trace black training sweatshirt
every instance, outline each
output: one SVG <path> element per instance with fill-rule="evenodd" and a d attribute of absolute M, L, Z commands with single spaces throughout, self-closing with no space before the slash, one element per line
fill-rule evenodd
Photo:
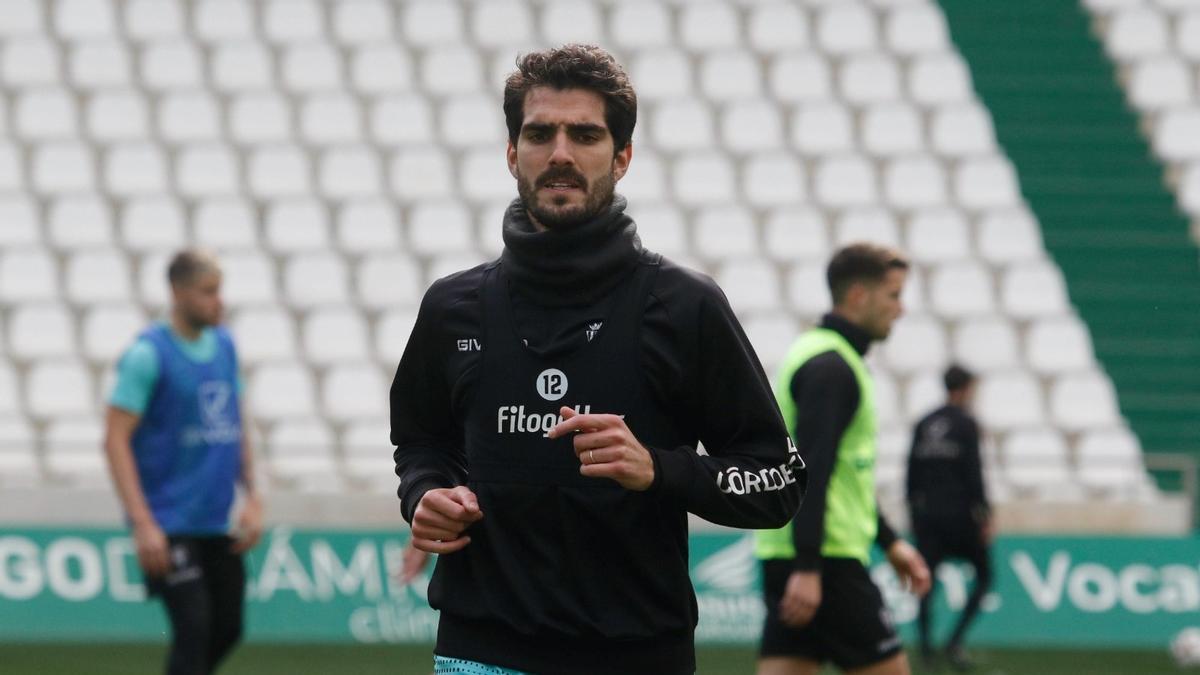
<path fill-rule="evenodd" d="M 505 216 L 505 253 L 500 260 L 438 280 L 427 292 L 391 389 L 391 421 L 402 513 L 409 522 L 421 497 L 431 488 L 468 485 L 479 494 L 484 518 L 466 531 L 473 541 L 463 551 L 440 558 L 430 593 L 431 602 L 442 611 L 437 653 L 535 672 L 572 673 L 691 673 L 694 669 L 692 635 L 698 614 L 687 570 L 687 511 L 719 524 L 744 528 L 778 528 L 796 513 L 807 475 L 789 441 L 762 368 L 722 292 L 711 279 L 642 250 L 619 197 L 611 209 L 627 238 L 617 238 L 622 254 L 611 253 L 613 238 L 605 234 L 590 245 L 564 244 L 558 232 L 532 233 L 518 201 Z M 467 457 L 479 457 L 466 440 L 481 433 L 466 424 L 475 399 L 508 384 L 479 381 L 490 341 L 505 339 L 504 333 L 483 331 L 495 322 L 494 283 L 504 284 L 516 334 L 534 358 L 569 359 L 624 319 L 610 314 L 628 309 L 624 299 L 635 279 L 645 279 L 644 294 L 634 305 L 641 318 L 629 347 L 637 389 L 645 392 L 643 407 L 652 410 L 657 438 L 673 438 L 671 446 L 647 444 L 655 465 L 655 482 L 646 493 L 632 493 L 603 478 L 594 491 L 535 478 L 509 483 L 477 480 Z M 636 518 L 587 506 L 592 497 L 637 503 Z M 583 285 L 564 284 L 556 271 L 535 268 L 569 257 L 561 274 L 587 277 Z M 612 270 L 613 283 L 594 267 L 596 259 Z M 530 455 L 539 452 L 538 438 L 530 438 Z M 631 595 L 619 583 L 626 578 L 630 589 L 648 589 Z M 480 558 L 482 541 L 495 559 Z M 504 474 L 503 467 L 487 466 L 489 475 Z M 544 564 L 557 561 L 550 574 Z"/>
<path fill-rule="evenodd" d="M 906 494 L 913 521 L 926 517 L 956 517 L 969 515 L 978 524 L 985 523 L 990 511 L 983 482 L 979 442 L 979 428 L 972 416 L 960 406 L 946 405 L 925 416 L 915 427 L 908 465 L 906 484 Z"/>
<path fill-rule="evenodd" d="M 839 444 L 859 405 L 860 393 L 857 380 L 849 364 L 833 350 L 812 357 L 796 371 L 790 384 L 790 391 L 796 406 L 795 441 L 808 467 L 809 481 L 803 507 L 794 519 L 793 542 L 796 550 L 795 569 L 817 571 L 821 568 L 821 547 L 823 543 L 827 487 L 834 467 Z M 865 356 L 871 344 L 871 337 L 855 324 L 835 314 L 826 314 L 822 320 L 820 326 L 836 331 L 846 339 L 858 353 Z M 896 539 L 895 533 L 879 511 L 877 543 L 886 550 Z"/>

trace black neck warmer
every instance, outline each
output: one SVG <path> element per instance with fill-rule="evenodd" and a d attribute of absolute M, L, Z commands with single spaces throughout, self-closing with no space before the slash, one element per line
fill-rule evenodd
<path fill-rule="evenodd" d="M 603 297 L 625 278 L 637 262 L 643 249 L 633 220 L 625 214 L 626 202 L 624 197 L 616 195 L 607 212 L 592 220 L 570 228 L 559 228 L 537 231 L 521 200 L 517 199 L 510 204 L 504 215 L 502 264 L 514 291 L 536 304 L 555 307 L 589 305 Z"/>

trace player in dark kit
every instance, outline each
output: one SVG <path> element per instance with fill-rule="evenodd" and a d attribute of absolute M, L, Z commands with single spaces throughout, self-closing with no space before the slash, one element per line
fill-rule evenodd
<path fill-rule="evenodd" d="M 644 249 L 614 187 L 630 165 L 637 99 L 623 70 L 608 53 L 598 47 L 572 45 L 523 56 L 506 84 L 507 159 L 520 195 L 503 216 L 504 251 L 499 259 L 437 281 L 426 294 L 391 390 L 392 431 L 403 516 L 412 523 L 414 545 L 440 555 L 429 588 L 430 603 L 441 611 L 434 663 L 439 673 L 680 674 L 695 672 L 694 642 L 697 608 L 688 573 L 687 512 L 733 527 L 769 527 L 784 524 L 798 509 L 806 477 L 803 463 L 790 444 L 765 376 L 723 293 L 711 280 Z"/>
<path fill-rule="evenodd" d="M 918 549 L 933 570 L 944 559 L 964 559 L 974 568 L 975 576 L 974 587 L 945 648 L 946 659 L 955 669 L 966 670 L 972 665 L 963 649 L 963 639 L 991 584 L 992 572 L 989 549 L 993 534 L 991 514 L 983 482 L 979 442 L 979 428 L 970 411 L 976 384 L 974 375 L 960 366 L 952 366 L 943 374 L 948 402 L 922 419 L 915 428 L 908 464 L 906 494 Z M 919 628 L 922 657 L 933 662 L 935 653 L 930 637 L 932 592 L 920 601 Z"/>
<path fill-rule="evenodd" d="M 171 318 L 146 328 L 120 360 L 106 420 L 105 448 L 114 482 L 132 530 L 137 554 L 150 594 L 162 598 L 172 626 L 173 639 L 167 662 L 168 675 L 211 674 L 241 638 L 245 577 L 241 554 L 253 547 L 262 533 L 262 506 L 254 485 L 249 445 L 242 431 L 238 363 L 231 336 L 221 327 L 220 270 L 215 258 L 200 252 L 184 251 L 174 257 L 167 272 L 174 297 Z M 230 537 L 230 514 L 237 482 L 245 488 L 245 501 L 235 537 Z"/>

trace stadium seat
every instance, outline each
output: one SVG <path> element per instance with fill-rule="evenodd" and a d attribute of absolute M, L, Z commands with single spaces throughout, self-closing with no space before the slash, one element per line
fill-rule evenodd
<path fill-rule="evenodd" d="M 0 250 L 5 250 L 10 248 L 31 246 L 40 242 L 42 225 L 41 220 L 34 202 L 30 197 L 17 194 L 0 196 L 0 222 L 4 223 L 6 227 L 0 229 Z"/>
<path fill-rule="evenodd" d="M 901 77 L 897 62 L 890 57 L 882 54 L 873 53 L 850 57 L 841 67 L 839 77 L 839 87 L 842 97 L 849 103 L 856 106 L 862 106 L 893 101 L 901 97 Z"/>
<path fill-rule="evenodd" d="M 157 0 L 130 0 L 124 4 L 124 25 L 126 35 L 136 42 L 149 42 L 159 40 L 179 39 L 183 36 L 185 20 L 182 4 Z"/>
<path fill-rule="evenodd" d="M 45 194 L 56 194 L 89 192 L 96 188 L 95 162 L 91 149 L 87 144 L 67 141 L 60 141 L 43 144 L 34 149 L 31 161 L 31 176 L 34 189 Z"/>
<path fill-rule="evenodd" d="M 111 483 L 104 448 L 104 425 L 99 417 L 85 416 L 56 419 L 49 423 L 43 436 L 43 445 L 45 449 L 45 467 L 49 477 L 76 487 L 106 487 Z"/>
<path fill-rule="evenodd" d="M 1056 379 L 1051 389 L 1050 402 L 1051 417 L 1054 423 L 1061 428 L 1069 431 L 1083 431 L 1089 429 L 1116 426 L 1121 420 L 1114 388 L 1109 378 L 1097 371 L 1086 371 L 1082 373 L 1064 375 Z"/>
<path fill-rule="evenodd" d="M 878 425 L 884 428 L 898 423 L 901 419 L 898 388 L 896 382 L 886 370 L 873 373 L 874 395 L 874 402 L 876 409 L 876 416 Z M 882 459 L 883 449 L 880 445 L 878 458 Z"/>
<path fill-rule="evenodd" d="M 38 0 L 10 0 L 0 5 L 0 35 L 6 39 L 17 36 L 39 34 L 45 29 Z"/>
<path fill-rule="evenodd" d="M 527 4 L 518 0 L 500 0 L 491 2 L 478 4 L 471 8 L 470 23 L 472 41 L 483 49 L 514 52 L 518 48 L 532 43 L 535 31 L 532 12 Z"/>
<path fill-rule="evenodd" d="M 1186 105 L 1191 99 L 1193 92 L 1193 75 L 1184 61 L 1172 56 L 1162 56 L 1138 61 L 1132 68 L 1126 90 L 1131 102 L 1142 110 L 1157 110 L 1165 107 Z"/>
<path fill-rule="evenodd" d="M 341 307 L 324 307 L 310 312 L 303 321 L 302 332 L 302 344 L 305 356 L 310 363 L 321 367 L 339 363 L 353 362 L 366 360 L 368 351 L 368 330 L 364 320 L 357 310 Z"/>
<path fill-rule="evenodd" d="M 905 228 L 905 249 L 914 260 L 923 263 L 939 263 L 964 259 L 971 256 L 969 227 L 961 212 L 951 207 L 935 207 L 913 211 Z"/>
<path fill-rule="evenodd" d="M 400 252 L 380 253 L 365 256 L 356 268 L 356 286 L 358 299 L 366 309 L 381 309 L 400 306 L 415 306 L 421 299 L 420 269 L 412 258 Z"/>
<path fill-rule="evenodd" d="M 1200 107 L 1191 106 L 1171 109 L 1163 112 L 1153 132 L 1153 146 L 1156 153 L 1162 158 L 1168 161 L 1176 161 L 1200 158 Z"/>
<path fill-rule="evenodd" d="M 210 58 L 211 78 L 214 88 L 220 91 L 232 94 L 255 92 L 265 96 L 267 90 L 276 88 L 276 74 L 272 62 L 272 54 L 265 46 L 253 41 L 244 40 L 223 41 L 214 45 Z"/>
<path fill-rule="evenodd" d="M 75 100 L 68 90 L 54 87 L 27 90 L 15 99 L 12 115 L 14 126 L 20 137 L 33 141 L 43 141 L 74 138 L 78 132 L 78 118 Z"/>
<path fill-rule="evenodd" d="M 394 368 L 398 365 L 408 341 L 416 320 L 416 308 L 401 308 L 383 312 L 375 326 L 375 336 L 374 347 L 377 358 L 384 366 Z"/>
<path fill-rule="evenodd" d="M 62 197 L 53 201 L 47 211 L 47 239 L 55 248 L 65 250 L 74 250 L 112 245 L 113 239 L 113 222 L 112 213 L 108 203 L 93 194 L 79 194 L 72 196 Z"/>
<path fill-rule="evenodd" d="M 915 265 L 909 267 L 901 294 L 902 304 L 905 312 L 921 313 L 928 311 L 928 307 L 924 268 Z"/>
<path fill-rule="evenodd" d="M 203 60 L 198 47 L 187 41 L 175 40 L 165 40 L 147 44 L 142 47 L 139 60 L 141 84 L 152 91 L 158 92 L 174 90 L 192 90 L 203 87 Z"/>
<path fill-rule="evenodd" d="M 722 264 L 715 278 L 728 298 L 732 307 L 739 315 L 751 312 L 768 312 L 777 310 L 782 305 L 782 295 L 777 272 L 772 266 L 764 265 L 755 258 L 744 258 Z"/>
<path fill-rule="evenodd" d="M 176 154 L 175 177 L 177 190 L 185 197 L 202 198 L 209 198 L 238 194 L 244 187 L 240 174 L 238 158 L 232 149 L 222 143 L 192 145 L 184 147 Z M 262 170 L 251 164 L 251 183 L 259 181 L 258 175 Z"/>
<path fill-rule="evenodd" d="M 11 143 L 0 141 L 0 190 L 7 192 L 16 192 L 25 187 L 22 153 L 19 147 Z"/>
<path fill-rule="evenodd" d="M 905 374 L 921 371 L 941 370 L 949 360 L 945 332 L 940 321 L 934 317 L 911 314 L 907 314 L 895 323 L 882 351 L 891 372 Z"/>
<path fill-rule="evenodd" d="M 343 200 L 373 197 L 385 191 L 380 160 L 373 146 L 361 145 L 351 145 L 330 149 L 321 157 L 318 172 L 318 182 L 322 196 L 332 201 L 339 202 Z"/>
<path fill-rule="evenodd" d="M 163 194 L 168 191 L 167 180 L 167 158 L 159 146 L 151 143 L 126 143 L 112 146 L 105 155 L 102 174 L 105 178 L 107 191 L 118 198 L 124 198 Z"/>
<path fill-rule="evenodd" d="M 800 333 L 800 326 L 787 312 L 750 315 L 743 323 L 744 329 L 754 348 L 756 354 L 763 364 L 765 370 L 769 376 L 773 375 L 783 360 L 790 346 Z"/>
<path fill-rule="evenodd" d="M 309 42 L 323 39 L 325 22 L 320 5 L 314 0 L 271 0 L 261 10 L 262 33 L 269 42 L 278 43 Z"/>
<path fill-rule="evenodd" d="M 1070 307 L 1067 297 L 1066 283 L 1058 266 L 1047 260 L 1017 264 L 1005 271 L 1001 287 L 1002 304 L 1007 314 L 1020 319 L 1045 316 L 1061 315 L 1067 313 Z"/>
<path fill-rule="evenodd" d="M 842 56 L 870 51 L 876 48 L 878 43 L 877 22 L 870 9 L 863 4 L 853 3 L 831 3 L 821 8 L 817 17 L 816 33 L 817 41 L 824 51 L 837 56 Z"/>
<path fill-rule="evenodd" d="M 714 125 L 709 109 L 702 101 L 695 99 L 678 99 L 661 103 L 655 108 L 652 119 L 651 129 L 655 148 L 665 152 L 677 152 L 711 147 L 714 142 Z"/>
<path fill-rule="evenodd" d="M 390 426 L 382 420 L 351 421 L 342 433 L 341 442 L 343 453 L 342 467 L 348 478 L 357 482 L 370 491 L 388 494 L 395 494 L 399 481 L 395 474 L 394 447 L 389 440 Z"/>
<path fill-rule="evenodd" d="M 802 262 L 793 266 L 788 276 L 788 293 L 789 305 L 801 318 L 816 319 L 831 308 L 831 300 L 825 276 L 825 260 Z"/>
<path fill-rule="evenodd" d="M 266 306 L 264 307 L 248 307 L 237 312 L 230 323 L 230 328 L 235 339 L 239 360 L 245 366 L 253 366 L 263 362 L 293 361 L 297 355 L 295 325 L 288 311 L 278 306 Z"/>
<path fill-rule="evenodd" d="M 354 52 L 350 66 L 350 77 L 357 90 L 368 95 L 380 95 L 411 90 L 413 83 L 413 68 L 411 58 L 400 46 L 384 43 L 375 43 L 362 46 Z"/>
<path fill-rule="evenodd" d="M 145 99 L 135 92 L 127 90 L 108 90 L 98 92 L 90 97 L 86 110 L 86 129 L 89 136 L 99 142 L 140 141 L 150 136 L 149 110 Z"/>
<path fill-rule="evenodd" d="M 941 106 L 934 112 L 931 124 L 930 139 L 933 150 L 944 156 L 956 158 L 992 153 L 996 151 L 995 134 L 990 114 L 978 102 Z"/>
<path fill-rule="evenodd" d="M 941 164 L 930 155 L 912 155 L 894 159 L 887 163 L 883 173 L 884 195 L 888 204 L 902 210 L 937 207 L 947 204 L 947 180 Z"/>
<path fill-rule="evenodd" d="M 636 156 L 632 159 L 628 171 L 618 184 L 617 192 L 627 197 L 631 205 L 635 205 L 639 202 L 647 200 L 661 200 L 667 196 L 666 171 L 658 154 L 651 150 L 639 149 Z"/>
<path fill-rule="evenodd" d="M 1016 330 L 1012 322 L 998 315 L 987 315 L 967 319 L 958 324 L 954 332 L 954 355 L 959 362 L 969 369 L 985 372 L 995 372 L 1010 371 L 1020 367 L 1019 344 Z"/>
<path fill-rule="evenodd" d="M 670 48 L 657 48 L 640 51 L 634 58 L 629 68 L 631 80 L 638 83 L 638 99 L 653 102 L 677 99 L 691 95 L 692 74 L 690 61 L 685 54 Z"/>
<path fill-rule="evenodd" d="M 109 302 L 127 302 L 133 298 L 130 276 L 130 266 L 123 252 L 119 249 L 93 249 L 74 253 L 66 263 L 66 298 L 77 305 L 88 305 Z"/>
<path fill-rule="evenodd" d="M 819 204 L 829 208 L 843 208 L 874 205 L 878 199 L 878 189 L 874 165 L 862 156 L 850 154 L 832 156 L 821 161 L 816 172 L 814 182 L 814 191 L 816 199 Z"/>
<path fill-rule="evenodd" d="M 1193 161 L 1184 171 L 1177 187 L 1180 201 L 1183 208 L 1195 215 L 1200 213 L 1200 161 Z"/>
<path fill-rule="evenodd" d="M 156 311 L 164 309 L 169 303 L 167 273 L 170 258 L 167 252 L 152 252 L 143 256 L 139 262 L 137 272 L 138 298 L 144 306 Z M 225 302 L 229 303 L 227 275 L 222 287 L 222 297 Z M 223 262 L 223 268 L 227 269 Z"/>
<path fill-rule="evenodd" d="M 422 61 L 421 82 L 425 90 L 435 96 L 441 97 L 459 94 L 470 94 L 483 90 L 483 68 L 477 53 L 469 47 L 456 45 L 433 48 L 427 51 Z"/>
<path fill-rule="evenodd" d="M 913 5 L 898 7 L 887 13 L 885 33 L 887 45 L 891 51 L 904 56 L 918 54 L 943 52 L 950 48 L 949 33 L 944 15 L 934 3 L 914 3 Z"/>
<path fill-rule="evenodd" d="M 340 56 L 337 50 L 328 44 L 315 42 L 285 46 L 279 60 L 279 73 L 286 89 L 296 94 L 310 94 L 338 90 L 343 84 L 343 71 Z"/>
<path fill-rule="evenodd" d="M 382 0 L 357 0 L 338 3 L 331 8 L 332 33 L 341 42 L 346 44 L 384 43 L 393 40 L 392 28 L 395 24 L 391 6 Z"/>
<path fill-rule="evenodd" d="M 362 138 L 361 116 L 357 103 L 354 98 L 346 94 L 320 94 L 307 98 L 300 107 L 299 114 L 301 137 L 307 144 L 318 146 L 359 142 Z"/>
<path fill-rule="evenodd" d="M 443 104 L 440 117 L 440 139 L 451 148 L 466 148 L 493 143 L 504 135 L 505 129 L 501 108 L 493 98 L 480 94 L 452 96 Z"/>
<path fill-rule="evenodd" d="M 776 207 L 799 203 L 805 199 L 807 194 L 806 179 L 803 165 L 787 152 L 764 152 L 752 154 L 743 165 L 742 180 L 742 193 L 749 204 L 755 207 Z"/>
<path fill-rule="evenodd" d="M 345 305 L 349 299 L 347 270 L 341 257 L 335 254 L 314 252 L 294 255 L 287 260 L 284 269 L 284 286 L 286 299 L 292 306 L 303 309 L 327 305 Z"/>
<path fill-rule="evenodd" d="M 601 15 L 597 4 L 583 0 L 562 0 L 558 2 L 542 5 L 540 27 L 543 40 L 549 44 L 566 44 L 571 43 L 600 44 L 605 42 Z"/>
<path fill-rule="evenodd" d="M 1067 446 L 1061 435 L 1055 430 L 1044 428 L 1031 428 L 1017 431 L 1007 435 L 1002 446 L 1006 476 L 1014 488 L 1033 493 L 1048 501 L 1052 500 L 1069 501 L 1078 496 L 1079 488 L 1073 480 L 1068 464 Z"/>
<path fill-rule="evenodd" d="M 433 146 L 415 146 L 402 149 L 393 156 L 390 169 L 390 184 L 393 192 L 403 199 L 415 200 L 446 197 L 453 193 L 453 166 L 448 153 L 441 149 Z"/>
<path fill-rule="evenodd" d="M 120 225 L 120 242 L 123 247 L 135 253 L 150 251 L 169 251 L 183 248 L 188 240 L 185 218 L 182 205 L 173 198 L 162 195 L 130 199 L 121 208 Z"/>
<path fill-rule="evenodd" d="M 891 210 L 869 206 L 844 209 L 834 224 L 835 239 L 834 243 L 836 247 L 864 241 L 882 245 L 896 247 L 899 242 L 898 228 Z"/>
<path fill-rule="evenodd" d="M 509 198 L 513 195 L 515 186 L 514 180 L 507 167 L 504 146 L 497 144 L 493 146 L 478 147 L 468 151 L 461 161 L 459 173 L 463 194 L 472 202 L 492 202 Z"/>
<path fill-rule="evenodd" d="M 809 26 L 808 15 L 797 5 L 784 2 L 759 3 L 750 8 L 750 12 L 747 22 L 747 46 L 758 51 L 769 53 L 792 52 L 809 46 Z"/>
<path fill-rule="evenodd" d="M 403 7 L 400 21 L 403 31 L 404 42 L 423 48 L 433 48 L 445 44 L 462 44 L 467 37 L 460 32 L 464 22 L 458 3 L 448 3 L 437 0 L 420 0 L 407 3 Z"/>
<path fill-rule="evenodd" d="M 0 251 L 0 299 L 12 303 L 32 301 L 52 300 L 58 296 L 58 281 L 57 264 L 47 250 L 40 248 L 7 248 Z"/>
<path fill-rule="evenodd" d="M 1200 11 L 1193 10 L 1177 18 L 1176 23 L 1177 48 L 1179 53 L 1194 62 L 1200 61 Z"/>
<path fill-rule="evenodd" d="M 95 2 L 91 0 L 58 0 L 53 6 L 54 27 L 58 36 L 66 40 L 89 40 L 110 37 L 116 33 L 115 7 L 109 3 Z"/>
<path fill-rule="evenodd" d="M 1028 374 L 1018 371 L 1016 372 L 1000 372 L 983 375 L 979 385 L 976 407 L 981 421 L 986 428 L 1002 430 L 1040 425 L 1044 420 L 1044 408 L 1042 390 L 1038 382 Z"/>
<path fill-rule="evenodd" d="M 1145 473 L 1142 458 L 1142 449 L 1136 436 L 1125 427 L 1085 432 L 1076 447 L 1077 453 L 1078 479 L 1085 487 L 1116 495 L 1126 495 L 1136 490 Z"/>
<path fill-rule="evenodd" d="M 41 481 L 41 473 L 33 429 L 23 417 L 0 417 L 0 486 L 7 488 L 27 488 L 37 486 Z"/>
<path fill-rule="evenodd" d="M 684 4 L 679 20 L 679 32 L 682 45 L 691 51 L 699 53 L 734 47 L 738 44 L 740 37 L 739 15 L 731 5 L 720 2 L 707 1 Z"/>
<path fill-rule="evenodd" d="M 921 118 L 917 110 L 907 103 L 894 102 L 875 105 L 867 109 L 862 119 L 862 140 L 864 150 L 873 155 L 887 157 L 896 155 L 917 153 L 924 149 L 925 145 L 922 135 Z"/>
<path fill-rule="evenodd" d="M 334 453 L 334 434 L 324 422 L 312 419 L 291 419 L 278 422 L 266 436 L 266 453 L 271 473 L 287 485 L 303 492 L 335 492 L 342 488 L 336 457 Z"/>
<path fill-rule="evenodd" d="M 635 202 L 631 201 L 626 213 L 638 224 L 638 235 L 647 249 L 663 254 L 672 259 L 677 255 L 684 254 L 689 250 L 689 229 L 684 215 L 678 207 L 672 203 L 663 201 L 649 201 L 653 198 L 647 196 Z M 500 230 L 496 222 L 488 224 L 490 229 Z M 618 192 L 625 194 L 624 190 L 619 187 Z M 625 186 L 623 181 L 619 186 Z"/>
<path fill-rule="evenodd" d="M 453 202 L 428 202 L 419 204 L 410 210 L 408 233 L 410 246 L 418 254 L 433 255 L 464 251 L 471 247 L 471 232 L 470 215 L 464 206 Z"/>
<path fill-rule="evenodd" d="M 968 68 L 957 53 L 944 52 L 939 54 L 933 54 L 916 57 L 908 67 L 908 81 L 907 92 L 914 101 L 925 106 L 937 106 L 968 103 L 974 98 L 973 87 Z"/>
<path fill-rule="evenodd" d="M 781 54 L 772 59 L 768 77 L 771 92 L 777 100 L 783 103 L 792 103 L 826 101 L 833 97 L 833 79 L 830 67 L 823 55 L 818 52 L 800 52 Z"/>
<path fill-rule="evenodd" d="M 705 57 L 700 70 L 700 81 L 701 89 L 709 100 L 720 103 L 729 103 L 756 98 L 762 94 L 762 78 L 757 55 L 747 51 L 731 49 L 710 54 Z"/>
<path fill-rule="evenodd" d="M 428 143 L 434 134 L 433 114 L 429 105 L 425 99 L 412 95 L 396 95 L 379 98 L 372 106 L 370 113 L 370 131 L 373 142 L 386 146 Z"/>
<path fill-rule="evenodd" d="M 292 362 L 262 364 L 252 371 L 247 384 L 247 399 L 250 411 L 257 417 L 269 420 L 278 420 L 282 418 L 312 418 L 317 410 L 312 372 L 306 367 Z"/>
<path fill-rule="evenodd" d="M 735 153 L 763 152 L 779 149 L 783 146 L 783 122 L 777 105 L 769 100 L 756 98 L 734 102 L 727 106 L 721 115 L 721 137 L 725 146 Z"/>
<path fill-rule="evenodd" d="M 909 379 L 905 388 L 904 401 L 904 411 L 907 419 L 914 423 L 922 417 L 945 403 L 946 393 L 940 373 L 926 371 L 916 373 Z"/>
<path fill-rule="evenodd" d="M 736 183 L 732 163 L 723 155 L 709 150 L 682 154 L 676 161 L 673 168 L 672 192 L 677 200 L 686 206 L 708 206 L 731 201 L 735 198 Z"/>
<path fill-rule="evenodd" d="M 935 312 L 948 318 L 961 318 L 992 313 L 995 306 L 993 280 L 987 269 L 978 263 L 965 261 L 940 265 L 932 274 L 930 286 L 930 301 Z"/>
<path fill-rule="evenodd" d="M 958 202 L 966 209 L 991 209 L 1012 207 L 1020 204 L 1021 200 L 1015 170 L 1007 159 L 996 156 L 966 159 L 957 166 L 954 177 L 954 189 Z"/>
<path fill-rule="evenodd" d="M 1118 60 L 1136 59 L 1160 54 L 1168 50 L 1169 30 L 1165 15 L 1151 8 L 1130 8 L 1115 12 L 1109 25 L 1105 42 L 1109 54 Z"/>
<path fill-rule="evenodd" d="M 1004 264 L 1038 260 L 1046 255 L 1042 244 L 1040 228 L 1029 211 L 1022 209 L 999 209 L 986 212 L 978 222 L 978 247 L 982 258 L 991 264 Z"/>
<path fill-rule="evenodd" d="M 219 42 L 237 40 L 254 39 L 254 7 L 234 0 L 201 0 L 193 5 L 192 30 L 201 40 L 208 42 Z"/>
<path fill-rule="evenodd" d="M 668 9 L 665 5 L 654 3 L 618 3 L 612 9 L 609 34 L 615 46 L 625 50 L 635 50 L 667 46 L 671 39 L 671 17 Z"/>
<path fill-rule="evenodd" d="M 248 305 L 262 305 L 277 301 L 274 267 L 270 259 L 256 251 L 240 251 L 221 254 L 220 263 L 222 270 L 222 297 L 226 304 L 233 307 Z M 165 275 L 161 281 L 165 285 Z"/>
<path fill-rule="evenodd" d="M 771 210 L 765 217 L 764 232 L 764 253 L 780 262 L 788 263 L 800 260 L 816 260 L 822 258 L 830 248 L 827 223 L 820 212 L 810 207 L 792 207 Z"/>
<path fill-rule="evenodd" d="M 334 366 L 325 377 L 323 384 L 323 410 L 333 421 L 366 420 L 384 418 L 388 412 L 388 383 L 381 374 L 380 369 L 369 363 Z"/>
<path fill-rule="evenodd" d="M 61 59 L 57 48 L 46 36 L 28 36 L 6 40 L 0 53 L 0 71 L 7 85 L 16 88 L 52 85 L 60 83 Z M 0 26 L 5 25 L 0 20 Z"/>
<path fill-rule="evenodd" d="M 202 247 L 218 250 L 233 249 L 253 249 L 258 246 L 257 225 L 258 216 L 249 202 L 236 198 L 206 199 L 197 205 L 193 213 L 193 235 L 195 243 Z"/>
<path fill-rule="evenodd" d="M 279 145 L 260 148 L 252 152 L 249 158 L 247 171 L 250 188 L 256 196 L 267 199 L 307 196 L 311 194 L 311 174 L 308 154 L 295 145 Z"/>
<path fill-rule="evenodd" d="M 233 140 L 244 145 L 287 142 L 292 139 L 292 120 L 291 111 L 286 100 L 279 94 L 268 92 L 254 92 L 235 96 L 228 106 L 229 132 Z"/>
<path fill-rule="evenodd" d="M 87 367 L 81 362 L 68 359 L 36 361 L 31 367 L 26 378 L 26 410 L 36 419 L 76 416 L 85 416 L 93 412 L 96 398 L 92 378 Z"/>
<path fill-rule="evenodd" d="M 734 206 L 717 206 L 698 213 L 693 223 L 694 251 L 701 257 L 714 260 L 752 256 L 758 253 L 757 231 L 753 215 L 748 210 Z"/>
<path fill-rule="evenodd" d="M 494 258 L 500 255 L 504 247 L 502 232 L 502 221 L 511 200 L 507 198 L 493 201 L 477 208 L 476 217 L 476 244 L 483 253 Z M 639 237 L 649 249 L 661 252 L 665 251 L 647 243 L 644 231 L 638 230 Z M 674 231 L 666 231 L 665 235 L 668 240 L 676 234 Z M 637 222 L 637 217 L 632 209 L 627 211 Z M 672 224 L 667 222 L 664 229 L 669 230 Z M 659 225 L 659 220 L 654 220 L 656 229 Z M 683 227 L 681 217 L 677 226 Z M 657 238 L 653 241 L 662 242 L 663 238 Z"/>
<path fill-rule="evenodd" d="M 220 118 L 221 112 L 216 98 L 202 91 L 179 91 L 165 94 L 158 103 L 158 131 L 165 142 L 172 144 L 219 141 L 221 137 Z"/>
<path fill-rule="evenodd" d="M 132 85 L 131 57 L 128 50 L 122 43 L 112 40 L 91 40 L 72 45 L 70 53 L 70 80 L 78 89 L 87 91 Z"/>
<path fill-rule="evenodd" d="M 330 245 L 328 208 L 324 202 L 311 198 L 280 200 L 269 205 L 265 210 L 265 237 L 267 245 L 272 251 L 287 254 L 308 251 L 317 251 L 327 249 Z"/>
<path fill-rule="evenodd" d="M 876 478 L 877 491 L 888 498 L 895 499 L 903 497 L 909 439 L 908 434 L 903 428 L 888 427 L 881 430 L 877 447 Z"/>
<path fill-rule="evenodd" d="M 383 199 L 356 199 L 343 203 L 336 212 L 337 244 L 341 250 L 351 254 L 361 254 L 398 248 L 400 241 L 400 226 L 398 216 L 393 206 Z"/>
<path fill-rule="evenodd" d="M 9 352 L 14 358 L 24 361 L 46 358 L 68 357 L 74 355 L 76 348 L 76 337 L 73 319 L 68 309 L 64 305 L 44 303 L 28 303 L 16 306 L 9 314 L 7 343 Z"/>
<path fill-rule="evenodd" d="M 82 355 L 96 365 L 109 366 L 133 343 L 135 336 L 146 326 L 146 316 L 136 304 L 107 304 L 89 309 L 82 323 Z"/>

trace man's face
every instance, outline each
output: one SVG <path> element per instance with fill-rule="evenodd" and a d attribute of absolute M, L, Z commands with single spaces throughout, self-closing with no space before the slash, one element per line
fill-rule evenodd
<path fill-rule="evenodd" d="M 894 323 L 904 311 L 900 297 L 907 274 L 907 270 L 897 269 L 889 269 L 882 281 L 876 284 L 866 285 L 866 290 L 863 328 L 876 340 L 883 340 L 888 336 Z"/>
<path fill-rule="evenodd" d="M 187 323 L 197 328 L 218 325 L 223 317 L 223 303 L 220 296 L 221 273 L 217 271 L 202 272 L 189 283 L 173 287 L 173 294 L 175 305 L 181 316 Z"/>
<path fill-rule="evenodd" d="M 583 89 L 557 89 L 542 86 L 533 88 L 526 94 L 522 126 L 515 146 L 510 142 L 506 148 L 510 171 L 518 181 L 518 192 L 527 210 L 540 228 L 570 227 L 592 219 L 606 210 L 611 202 L 615 185 L 626 172 L 632 151 L 631 143 L 614 156 L 614 140 L 606 124 L 604 100 L 598 93 Z"/>

